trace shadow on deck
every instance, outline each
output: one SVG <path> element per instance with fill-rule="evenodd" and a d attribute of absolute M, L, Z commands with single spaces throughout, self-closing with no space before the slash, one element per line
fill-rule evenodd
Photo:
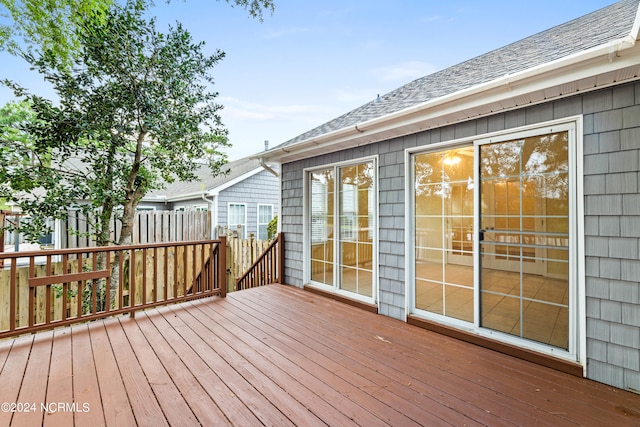
<path fill-rule="evenodd" d="M 0 425 L 208 425 L 294 425 L 307 426 L 388 425 L 399 426 L 424 425 L 640 425 L 640 396 L 481 348 L 289 286 L 271 285 L 228 294 L 226 298 L 212 298 L 139 312 L 135 318 L 123 316 L 0 341 L 0 402 L 7 402 L 0 412 Z"/>

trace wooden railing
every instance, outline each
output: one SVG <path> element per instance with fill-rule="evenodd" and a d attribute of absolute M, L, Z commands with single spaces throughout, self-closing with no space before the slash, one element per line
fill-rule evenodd
<path fill-rule="evenodd" d="M 273 283 L 281 283 L 284 276 L 284 233 L 278 233 L 277 237 L 273 240 L 263 253 L 244 274 L 236 280 L 236 288 L 239 290 L 261 286 Z"/>
<path fill-rule="evenodd" d="M 39 251 L 0 254 L 5 266 L 0 272 L 0 338 L 19 335 L 124 313 L 134 314 L 137 310 L 211 296 L 226 296 L 226 239 L 223 235 L 219 240 L 158 243 L 154 244 Z"/>

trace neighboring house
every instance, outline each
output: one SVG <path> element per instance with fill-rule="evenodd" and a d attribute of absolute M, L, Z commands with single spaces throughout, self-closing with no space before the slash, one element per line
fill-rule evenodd
<path fill-rule="evenodd" d="M 640 391 L 640 87 L 639 0 L 626 0 L 457 65 L 416 80 L 255 157 L 279 164 L 282 196 L 281 229 L 286 237 L 284 283 L 306 286 L 372 307 L 379 313 L 625 389 Z"/>
<path fill-rule="evenodd" d="M 279 204 L 279 179 L 272 173 L 264 169 L 256 159 L 244 158 L 226 164 L 221 170 L 229 172 L 212 178 L 209 168 L 203 165 L 196 173 L 199 179 L 191 182 L 176 182 L 167 185 L 165 189 L 153 191 L 145 196 L 138 206 L 139 210 L 207 210 L 212 212 L 212 231 L 219 225 L 235 230 L 239 224 L 243 227 L 243 238 L 252 233 L 260 240 L 267 240 L 267 224 L 278 214 Z"/>

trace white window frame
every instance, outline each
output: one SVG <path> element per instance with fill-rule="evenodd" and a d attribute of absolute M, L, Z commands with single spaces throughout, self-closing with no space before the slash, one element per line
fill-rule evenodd
<path fill-rule="evenodd" d="M 505 141 L 559 131 L 569 130 L 569 171 L 572 179 L 569 190 L 570 198 L 570 239 L 569 248 L 570 254 L 569 293 L 569 350 L 560 349 L 480 327 L 480 295 L 479 288 L 480 272 L 479 245 L 480 215 L 478 215 L 480 195 L 479 185 L 475 185 L 474 210 L 474 323 L 466 322 L 437 315 L 432 316 L 416 309 L 415 290 L 415 240 L 413 227 L 406 227 L 405 232 L 405 267 L 407 274 L 405 307 L 408 313 L 424 317 L 442 324 L 513 345 L 574 362 L 583 366 L 583 373 L 586 373 L 586 313 L 584 233 L 583 144 L 583 115 L 509 129 L 502 131 L 405 149 L 405 204 L 407 208 L 405 214 L 405 224 L 412 224 L 415 207 L 413 165 L 413 156 L 424 152 L 450 149 L 463 145 L 473 145 L 476 165 L 474 169 L 474 183 L 479 182 L 479 169 L 477 165 L 480 145 L 493 142 Z"/>
<path fill-rule="evenodd" d="M 268 240 L 268 226 L 271 221 L 274 217 L 274 204 L 257 204 L 256 217 L 256 238 L 259 240 Z M 270 220 L 266 223 L 260 223 L 260 213 L 261 207 L 269 207 L 271 212 L 270 213 Z M 260 239 L 260 227 L 263 226 L 265 230 L 265 235 L 264 239 Z"/>
<path fill-rule="evenodd" d="M 243 235 L 238 237 L 246 238 L 247 228 L 247 204 L 245 203 L 232 202 L 228 202 L 227 207 L 227 227 L 231 230 L 237 230 L 237 226 L 241 224 L 243 231 Z M 233 224 L 231 222 L 231 206 L 242 206 L 244 210 L 244 223 L 237 222 Z"/>

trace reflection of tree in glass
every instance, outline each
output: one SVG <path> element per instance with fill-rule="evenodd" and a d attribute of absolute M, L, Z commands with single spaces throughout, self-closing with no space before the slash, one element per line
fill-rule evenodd
<path fill-rule="evenodd" d="M 438 196 L 442 198 L 450 198 L 452 190 L 451 182 L 466 182 L 467 191 L 473 189 L 473 170 L 471 165 L 473 156 L 473 147 L 465 147 L 465 148 L 449 150 L 435 153 L 427 153 L 416 156 L 414 164 L 415 188 L 415 192 L 416 196 Z"/>
<path fill-rule="evenodd" d="M 372 186 L 374 177 L 373 164 L 374 163 L 370 162 L 341 168 L 341 183 L 343 184 L 356 186 L 360 189 L 366 189 Z"/>
<path fill-rule="evenodd" d="M 317 171 L 312 173 L 311 176 L 312 181 L 317 181 L 326 186 L 332 186 L 333 180 L 333 171 L 334 170 L 330 169 L 329 170 Z"/>
<path fill-rule="evenodd" d="M 517 140 L 484 145 L 480 147 L 481 157 L 481 179 L 486 180 L 503 180 L 509 178 L 521 178 L 523 182 L 523 189 L 528 196 L 543 199 L 554 199 L 566 202 L 568 191 L 568 132 L 559 132 Z"/>

